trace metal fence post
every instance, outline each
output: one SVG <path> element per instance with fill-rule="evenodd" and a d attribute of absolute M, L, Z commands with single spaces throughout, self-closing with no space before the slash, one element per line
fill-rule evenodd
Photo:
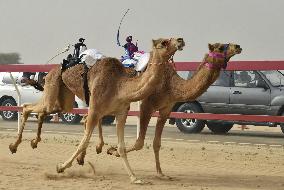
<path fill-rule="evenodd" d="M 16 90 L 18 97 L 18 106 L 21 106 L 21 95 L 15 80 L 11 72 L 8 73 L 10 73 L 10 77 Z M 21 113 L 22 112 L 18 111 L 18 134 L 20 131 L 20 127 Z"/>

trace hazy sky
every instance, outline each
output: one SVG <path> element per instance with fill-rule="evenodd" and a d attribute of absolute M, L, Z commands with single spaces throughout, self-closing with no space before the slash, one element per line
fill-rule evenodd
<path fill-rule="evenodd" d="M 138 43 L 141 50 L 149 51 L 151 47 L 151 39 L 162 37 L 183 37 L 187 45 L 183 52 L 176 53 L 175 61 L 199 61 L 207 51 L 207 44 L 215 42 L 228 42 L 240 44 L 243 49 L 243 53 L 235 57 L 234 60 L 284 60 L 284 0 L 278 0 L 174 0 L 146 0 L 142 1 L 134 0 L 0 0 L 0 52 L 19 52 L 22 58 L 22 62 L 31 64 L 44 63 L 69 43 L 74 44 L 81 37 L 85 37 L 88 48 L 96 48 L 107 56 L 118 57 L 123 53 L 123 48 L 116 46 L 116 34 L 121 17 L 127 8 L 131 8 L 121 27 L 121 36 L 120 40 L 123 44 L 127 35 L 131 34 Z M 55 59 L 52 63 L 59 63 L 66 54 Z"/>

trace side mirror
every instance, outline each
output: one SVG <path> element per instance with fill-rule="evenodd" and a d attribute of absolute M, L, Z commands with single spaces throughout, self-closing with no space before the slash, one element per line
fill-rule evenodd
<path fill-rule="evenodd" d="M 256 87 L 260 88 L 264 88 L 266 91 L 268 88 L 268 87 L 264 80 L 260 79 L 256 80 Z"/>

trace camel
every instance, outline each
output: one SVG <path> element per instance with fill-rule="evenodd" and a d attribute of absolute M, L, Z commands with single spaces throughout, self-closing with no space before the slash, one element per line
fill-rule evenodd
<path fill-rule="evenodd" d="M 209 53 L 205 55 L 204 59 L 190 80 L 183 80 L 172 67 L 166 67 L 163 74 L 160 76 L 163 78 L 161 83 L 157 86 L 153 94 L 142 100 L 140 108 L 140 127 L 141 125 L 139 136 L 135 143 L 132 147 L 126 149 L 127 153 L 135 150 L 137 151 L 143 148 L 146 132 L 152 113 L 159 110 L 159 117 L 156 124 L 155 136 L 153 142 L 153 146 L 156 164 L 156 170 L 158 177 L 163 178 L 170 179 L 170 177 L 164 175 L 161 169 L 159 157 L 159 153 L 161 145 L 161 136 L 165 123 L 168 118 L 173 107 L 178 102 L 193 101 L 208 89 L 208 87 L 218 78 L 221 68 L 225 69 L 230 58 L 237 54 L 241 53 L 242 49 L 239 45 L 233 44 L 226 44 L 217 43 L 213 44 L 209 44 Z M 107 153 L 117 156 L 119 155 L 115 147 L 111 147 Z"/>
<path fill-rule="evenodd" d="M 57 172 L 62 172 L 67 168 L 71 167 L 73 161 L 81 152 L 85 152 L 95 126 L 100 126 L 102 117 L 106 115 L 112 114 L 116 116 L 117 123 L 116 123 L 118 139 L 118 151 L 123 161 L 132 183 L 142 183 L 142 181 L 137 179 L 130 167 L 125 153 L 124 132 L 124 126 L 129 108 L 131 102 L 140 100 L 145 98 L 153 92 L 155 88 L 161 81 L 160 75 L 168 64 L 169 65 L 169 60 L 177 50 L 182 50 L 185 44 L 182 38 L 163 39 L 153 40 L 153 47 L 147 69 L 142 75 L 134 77 L 129 77 L 129 73 L 122 65 L 120 61 L 114 58 L 104 58 L 97 62 L 88 72 L 88 86 L 90 90 L 90 105 L 85 127 L 85 134 L 77 150 L 70 159 L 63 164 L 57 165 Z M 28 115 L 32 112 L 37 112 L 39 115 L 39 121 L 37 138 L 32 140 L 31 143 L 33 149 L 41 139 L 40 137 L 43 119 L 47 115 L 51 113 L 64 112 L 72 111 L 75 95 L 81 99 L 85 100 L 83 88 L 83 81 L 80 75 L 84 70 L 83 65 L 77 65 L 61 73 L 60 67 L 51 70 L 46 77 L 43 96 L 39 103 L 26 105 L 23 108 L 23 117 L 19 135 L 15 143 L 9 145 L 12 154 L 16 152 L 17 148 L 21 141 L 23 131 Z"/>

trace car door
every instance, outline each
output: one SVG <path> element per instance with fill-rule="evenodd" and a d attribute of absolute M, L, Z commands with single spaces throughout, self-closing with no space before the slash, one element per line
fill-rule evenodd
<path fill-rule="evenodd" d="M 18 81 L 18 87 L 20 91 L 21 95 L 21 103 L 34 103 L 38 102 L 42 95 L 42 91 L 36 90 L 33 86 L 27 85 L 26 84 L 21 82 L 22 81 Z M 35 80 L 38 80 L 38 72 L 35 76 Z"/>
<path fill-rule="evenodd" d="M 205 112 L 214 113 L 228 113 L 230 90 L 231 72 L 229 71 L 221 71 L 219 78 L 208 88 L 206 92 L 199 97 L 198 100 L 201 104 Z"/>
<path fill-rule="evenodd" d="M 255 71 L 234 71 L 233 78 L 233 86 L 231 87 L 230 96 L 230 107 L 233 113 L 240 114 L 255 114 L 257 115 L 262 114 L 266 114 L 268 108 L 269 110 L 270 98 L 270 93 L 271 95 L 270 89 L 266 89 L 258 87 L 257 88 L 256 81 L 259 80 L 263 80 L 261 76 Z"/>
<path fill-rule="evenodd" d="M 35 88 L 29 85 L 19 85 L 18 87 L 20 91 L 21 95 L 21 102 L 22 104 L 27 103 L 36 103 L 38 99 L 38 97 L 36 93 L 34 92 L 36 91 Z"/>

